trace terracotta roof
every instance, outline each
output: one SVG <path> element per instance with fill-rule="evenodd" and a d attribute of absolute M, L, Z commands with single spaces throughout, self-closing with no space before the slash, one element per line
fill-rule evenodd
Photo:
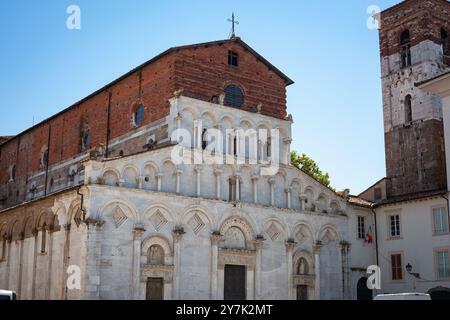
<path fill-rule="evenodd" d="M 398 203 L 417 200 L 421 200 L 421 199 L 433 197 L 447 195 L 448 191 L 444 189 L 440 190 L 435 190 L 404 195 L 396 197 L 393 197 L 376 203 L 374 207 L 379 207 L 384 205 Z"/>
<path fill-rule="evenodd" d="M 373 206 L 375 204 L 371 202 L 361 198 L 357 196 L 349 195 L 347 199 L 347 200 L 349 204 L 367 208 L 372 208 Z"/>

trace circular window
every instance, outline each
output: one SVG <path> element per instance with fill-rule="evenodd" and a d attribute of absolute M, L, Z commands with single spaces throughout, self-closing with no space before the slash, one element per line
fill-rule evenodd
<path fill-rule="evenodd" d="M 227 105 L 235 107 L 242 107 L 242 106 L 244 102 L 244 96 L 242 90 L 238 87 L 234 85 L 231 85 L 225 88 L 225 96 L 224 103 Z"/>
<path fill-rule="evenodd" d="M 143 105 L 139 105 L 136 109 L 134 115 L 134 122 L 136 126 L 140 126 L 142 123 L 144 115 L 144 107 Z"/>

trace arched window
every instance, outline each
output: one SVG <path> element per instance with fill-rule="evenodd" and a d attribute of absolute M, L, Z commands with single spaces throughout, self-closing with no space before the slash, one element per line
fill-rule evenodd
<path fill-rule="evenodd" d="M 90 144 L 91 140 L 91 136 L 90 129 L 85 129 L 84 131 L 83 129 L 81 140 L 82 151 L 85 151 L 89 149 Z"/>
<path fill-rule="evenodd" d="M 445 29 L 442 28 L 441 31 L 441 42 L 443 53 L 444 56 L 450 57 L 450 41 L 448 35 L 448 34 Z"/>
<path fill-rule="evenodd" d="M 143 121 L 145 108 L 141 103 L 136 109 L 134 113 L 134 118 L 133 118 L 135 126 L 141 126 L 141 125 Z"/>
<path fill-rule="evenodd" d="M 300 257 L 297 267 L 297 275 L 308 275 L 309 273 L 309 265 L 306 259 L 302 257 L 301 259 Z"/>
<path fill-rule="evenodd" d="M 164 249 L 159 245 L 153 245 L 148 249 L 147 260 L 147 264 L 152 265 L 163 265 L 164 263 Z"/>
<path fill-rule="evenodd" d="M 411 95 L 407 95 L 405 98 L 405 103 L 404 101 L 405 107 L 405 123 L 409 123 L 412 122 L 412 99 Z"/>
<path fill-rule="evenodd" d="M 225 96 L 224 103 L 227 105 L 235 107 L 242 107 L 242 106 L 244 102 L 244 96 L 242 90 L 238 87 L 234 85 L 231 85 L 225 88 Z"/>
<path fill-rule="evenodd" d="M 405 30 L 401 35 L 400 39 L 401 51 L 401 60 L 402 68 L 406 67 L 411 66 L 411 57 L 410 38 L 410 34 L 409 30 Z"/>

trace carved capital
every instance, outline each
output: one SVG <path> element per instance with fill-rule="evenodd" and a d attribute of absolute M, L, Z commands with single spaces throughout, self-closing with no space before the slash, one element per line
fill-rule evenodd
<path fill-rule="evenodd" d="M 320 241 L 316 241 L 316 242 L 313 247 L 314 254 L 319 254 L 321 249 L 323 246 L 322 242 Z"/>
<path fill-rule="evenodd" d="M 185 232 L 183 227 L 177 227 L 172 231 L 172 235 L 175 242 L 180 242 L 182 237 L 185 233 Z"/>
<path fill-rule="evenodd" d="M 285 242 L 286 251 L 288 252 L 292 252 L 296 244 L 297 243 L 293 240 L 291 239 Z"/>
<path fill-rule="evenodd" d="M 135 227 L 132 232 L 133 232 L 133 240 L 138 241 L 136 240 L 140 240 L 145 231 L 145 229 L 143 227 L 139 226 L 137 227 Z"/>
<path fill-rule="evenodd" d="M 211 233 L 210 240 L 211 238 L 211 243 L 212 245 L 216 245 L 222 240 L 223 236 L 219 233 L 213 233 L 212 235 Z"/>
<path fill-rule="evenodd" d="M 100 228 L 104 225 L 105 221 L 103 220 L 92 218 L 87 218 L 85 222 L 88 227 L 90 226 L 94 226 L 95 227 Z"/>

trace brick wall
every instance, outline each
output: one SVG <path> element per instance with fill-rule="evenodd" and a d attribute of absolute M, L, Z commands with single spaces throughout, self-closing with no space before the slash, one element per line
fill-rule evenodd
<path fill-rule="evenodd" d="M 450 31 L 450 2 L 446 0 L 407 0 L 392 8 L 382 12 L 381 17 L 380 42 L 380 50 L 383 57 L 400 52 L 400 37 L 402 32 L 406 29 L 410 29 L 411 47 L 425 40 L 430 40 L 436 43 L 440 44 L 441 40 L 440 32 L 442 28 Z"/>

